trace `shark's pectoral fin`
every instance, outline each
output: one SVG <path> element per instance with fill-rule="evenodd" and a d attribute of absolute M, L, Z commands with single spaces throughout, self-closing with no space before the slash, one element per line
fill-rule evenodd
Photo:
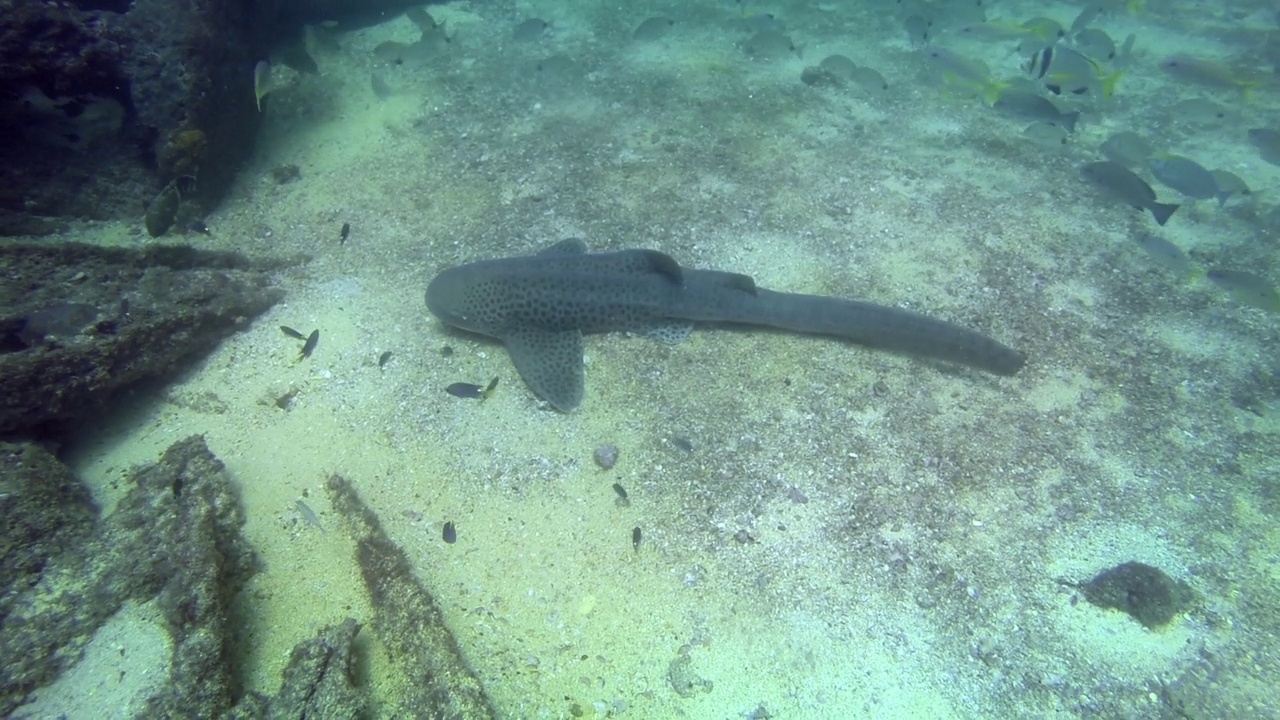
<path fill-rule="evenodd" d="M 501 337 L 516 368 L 531 390 L 558 410 L 565 412 L 575 409 L 581 402 L 584 392 L 583 336 L 579 330 L 551 331 L 535 328 L 521 328 L 506 333 Z"/>

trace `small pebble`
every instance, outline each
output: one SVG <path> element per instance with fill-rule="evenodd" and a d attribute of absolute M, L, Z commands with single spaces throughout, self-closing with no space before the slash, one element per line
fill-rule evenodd
<path fill-rule="evenodd" d="M 614 467 L 618 459 L 619 451 L 616 445 L 610 444 L 605 444 L 596 448 L 593 454 L 593 458 L 596 464 L 604 470 L 608 470 Z"/>

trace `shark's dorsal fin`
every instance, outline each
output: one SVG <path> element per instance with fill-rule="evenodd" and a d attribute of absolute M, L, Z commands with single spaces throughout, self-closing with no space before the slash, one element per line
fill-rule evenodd
<path fill-rule="evenodd" d="M 666 254 L 652 250 L 643 249 L 632 251 L 642 258 L 647 265 L 649 270 L 665 276 L 672 282 L 678 284 L 683 284 L 683 270 L 676 260 Z"/>
<path fill-rule="evenodd" d="M 727 286 L 735 289 L 744 291 L 752 295 L 757 295 L 757 288 L 753 278 L 749 275 L 734 273 L 727 273 Z"/>
<path fill-rule="evenodd" d="M 562 255 L 583 254 L 588 250 L 585 241 L 580 238 L 569 238 L 560 241 L 538 252 L 537 255 Z"/>

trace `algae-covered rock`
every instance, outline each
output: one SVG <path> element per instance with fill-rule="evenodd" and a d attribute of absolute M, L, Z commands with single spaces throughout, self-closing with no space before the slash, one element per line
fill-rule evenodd
<path fill-rule="evenodd" d="M 16 244 L 0 247 L 0 271 L 9 280 L 0 287 L 0 415 L 0 433 L 29 435 L 43 431 L 50 422 L 72 420 L 98 412 L 117 390 L 145 378 L 163 377 L 181 368 L 183 359 L 208 349 L 281 299 L 284 292 L 273 284 L 270 271 L 299 260 L 252 260 L 238 254 L 201 251 L 178 246 L 152 246 L 141 250 L 66 244 Z"/>
<path fill-rule="evenodd" d="M 1195 599 L 1194 593 L 1186 583 L 1169 576 L 1160 569 L 1138 562 L 1126 562 L 1102 572 L 1079 587 L 1087 601 L 1099 607 L 1121 610 L 1127 613 L 1146 627 L 1153 629 L 1167 624 L 1176 616 L 1190 609 Z"/>
<path fill-rule="evenodd" d="M 218 717 L 232 706 L 235 688 L 229 660 L 232 631 L 226 619 L 231 599 L 256 568 L 253 552 L 238 532 L 245 521 L 228 475 L 198 435 L 172 445 L 157 464 L 133 472 L 130 489 L 114 511 L 90 532 L 78 529 L 59 552 L 15 580 L 11 588 L 14 594 L 0 629 L 0 716 L 9 717 L 33 689 L 50 683 L 79 659 L 95 632 L 127 602 L 156 602 L 173 645 L 168 676 L 132 717 Z M 12 463 L 0 466 L 0 482 L 8 484 L 31 481 Z M 70 474 L 63 468 L 54 470 L 54 479 Z M 45 716 L 43 707 L 32 716 Z M 68 493 L 73 498 L 84 490 Z"/>
<path fill-rule="evenodd" d="M 367 593 L 375 611 L 372 627 L 394 663 L 403 667 L 405 675 L 422 679 L 413 685 L 408 695 L 394 700 L 396 709 L 388 714 L 395 717 L 439 717 L 477 720 L 498 717 L 479 681 L 467 664 L 435 598 L 417 579 L 407 554 L 386 535 L 377 516 L 361 499 L 350 483 L 339 475 L 332 475 L 325 486 L 332 506 L 342 517 L 344 524 L 356 545 L 356 556 Z"/>

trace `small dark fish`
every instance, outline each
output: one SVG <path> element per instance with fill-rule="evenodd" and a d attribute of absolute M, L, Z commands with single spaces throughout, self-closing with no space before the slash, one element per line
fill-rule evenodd
<path fill-rule="evenodd" d="M 375 96 L 380 100 L 384 100 L 392 96 L 394 92 L 381 75 L 375 72 L 371 76 L 371 88 Z"/>
<path fill-rule="evenodd" d="M 340 245 L 345 243 L 349 237 L 350 233 L 350 224 L 345 221 L 341 227 L 340 236 Z"/>
<path fill-rule="evenodd" d="M 499 378 L 495 376 L 486 387 L 468 383 L 455 383 L 450 385 L 445 389 L 447 393 L 456 397 L 471 399 L 486 399 L 492 395 L 498 384 Z"/>
<path fill-rule="evenodd" d="M 1161 183 L 1189 197 L 1197 199 L 1213 199 L 1218 197 L 1218 189 L 1217 182 L 1208 170 L 1194 161 L 1184 157 L 1168 154 L 1161 154 L 1148 160 L 1148 165 L 1154 176 Z"/>
<path fill-rule="evenodd" d="M 641 528 L 637 526 L 632 530 L 631 537 L 633 548 L 637 552 L 642 540 L 642 533 Z"/>
<path fill-rule="evenodd" d="M 420 7 L 410 7 L 404 13 L 407 18 L 417 26 L 420 30 L 425 31 L 432 30 L 438 27 L 438 23 L 428 12 Z"/>
<path fill-rule="evenodd" d="M 1258 151 L 1263 160 L 1274 165 L 1280 165 L 1280 131 L 1269 128 L 1255 128 L 1247 131 L 1247 136 L 1250 142 Z"/>
<path fill-rule="evenodd" d="M 882 92 L 889 89 L 889 85 L 882 75 L 877 71 L 869 67 L 864 66 L 856 69 L 852 74 L 850 79 L 864 90 L 870 92 Z"/>
<path fill-rule="evenodd" d="M 1169 241 L 1156 235 L 1145 233 L 1136 238 L 1136 243 L 1158 263 L 1185 279 L 1189 279 L 1197 275 L 1198 271 L 1193 261 L 1181 248 Z"/>
<path fill-rule="evenodd" d="M 691 453 L 694 448 L 692 441 L 683 437 L 677 436 L 670 439 L 673 445 L 680 450 L 687 453 Z"/>
<path fill-rule="evenodd" d="M 1214 170 L 1210 171 L 1217 185 L 1219 205 L 1223 205 L 1230 199 L 1234 197 L 1247 197 L 1251 195 L 1251 191 L 1245 181 L 1229 171 L 1221 170 Z"/>
<path fill-rule="evenodd" d="M 1064 111 L 1052 101 L 1037 93 L 1020 88 L 1010 88 L 1003 89 L 991 107 L 1013 116 L 1034 121 L 1050 121 L 1058 124 L 1069 133 L 1074 132 L 1080 113 Z"/>
<path fill-rule="evenodd" d="M 383 368 L 392 356 L 392 351 L 383 351 L 378 358 L 378 367 Z"/>
<path fill-rule="evenodd" d="M 484 400 L 486 389 L 475 384 L 467 383 L 453 383 L 450 387 L 444 388 L 444 392 L 448 393 L 454 397 L 465 397 L 469 400 Z"/>
<path fill-rule="evenodd" d="M 910 44 L 914 46 L 921 46 L 927 44 L 930 38 L 931 21 L 920 15 L 916 14 L 908 17 L 904 23 Z"/>
<path fill-rule="evenodd" d="M 48 336 L 63 337 L 73 337 L 82 333 L 88 325 L 96 320 L 99 314 L 97 307 L 83 303 L 56 303 L 38 309 L 26 316 L 24 325 L 17 336 L 28 346 L 43 342 Z"/>
<path fill-rule="evenodd" d="M 309 358 L 312 353 L 318 344 L 319 336 L 320 334 L 318 329 L 316 329 L 307 337 L 299 356 L 299 360 Z"/>
<path fill-rule="evenodd" d="M 314 511 L 300 499 L 296 501 L 295 505 L 305 522 L 318 528 L 323 534 L 325 531 Z"/>
<path fill-rule="evenodd" d="M 1224 291 L 1238 302 L 1274 313 L 1280 313 L 1280 293 L 1267 279 L 1246 271 L 1216 269 L 1208 271 L 1206 276 L 1215 285 Z"/>
<path fill-rule="evenodd" d="M 1153 155 L 1154 150 L 1150 143 L 1135 133 L 1127 131 L 1122 131 L 1111 136 L 1101 144 L 1101 151 L 1109 160 L 1130 168 L 1136 168 L 1145 167 L 1149 158 Z"/>
<path fill-rule="evenodd" d="M 484 392 L 484 388 L 470 383 L 453 383 L 450 387 L 444 388 L 444 392 L 448 393 L 454 397 L 464 397 L 473 398 L 480 397 L 480 393 Z"/>
<path fill-rule="evenodd" d="M 201 220 L 194 220 L 188 224 L 187 229 L 191 232 L 208 235 L 210 231 L 207 225 Z"/>
<path fill-rule="evenodd" d="M 1082 177 L 1100 189 L 1108 199 L 1150 211 L 1159 225 L 1163 226 L 1180 205 L 1157 203 L 1155 191 L 1141 178 L 1123 165 L 1110 161 L 1100 161 L 1081 166 L 1080 171 Z"/>
<path fill-rule="evenodd" d="M 820 67 L 844 79 L 852 79 L 859 68 L 856 63 L 846 56 L 839 54 L 834 54 L 828 56 L 821 61 Z"/>
<path fill-rule="evenodd" d="M 519 24 L 513 31 L 513 38 L 519 42 L 526 42 L 534 40 L 542 36 L 543 34 L 550 26 L 548 22 L 539 18 L 531 18 Z"/>
<path fill-rule="evenodd" d="M 658 39 L 664 35 L 674 26 L 675 22 L 669 18 L 663 17 L 653 17 L 644 21 L 637 27 L 633 33 L 633 39 L 639 41 L 650 41 Z"/>
<path fill-rule="evenodd" d="M 456 527 L 454 521 L 446 521 L 443 526 L 442 535 L 442 539 L 449 544 L 453 544 L 457 541 Z"/>
<path fill-rule="evenodd" d="M 617 483 L 612 484 L 612 488 L 617 495 L 616 504 L 621 507 L 626 507 L 630 505 L 629 497 L 624 487 Z"/>
<path fill-rule="evenodd" d="M 790 57 L 792 55 L 801 56 L 801 51 L 785 34 L 776 30 L 761 30 L 740 45 L 741 50 L 754 59 L 760 61 L 772 61 Z"/>
<path fill-rule="evenodd" d="M 288 326 L 281 325 L 280 330 L 285 334 L 290 337 L 301 340 L 306 340 L 307 338 L 300 332 Z"/>

